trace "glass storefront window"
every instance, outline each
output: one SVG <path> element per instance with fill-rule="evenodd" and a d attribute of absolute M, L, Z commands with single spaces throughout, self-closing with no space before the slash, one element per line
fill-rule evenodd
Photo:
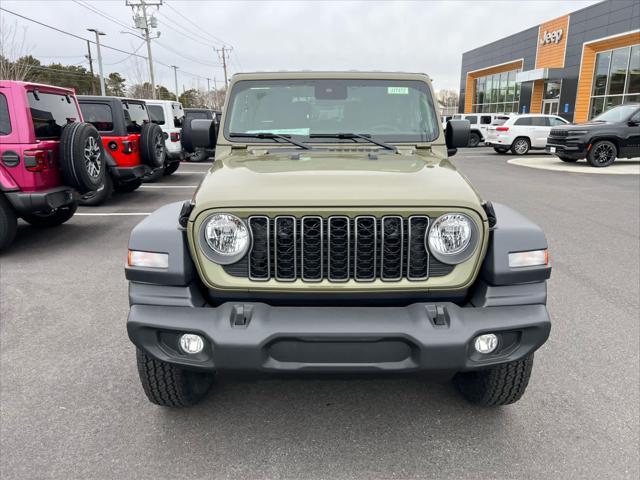
<path fill-rule="evenodd" d="M 483 113 L 507 113 L 513 111 L 517 111 L 519 107 L 520 84 L 516 82 L 516 74 L 521 70 L 517 69 L 512 71 L 504 72 L 477 78 L 475 81 L 475 96 L 472 103 L 472 111 Z"/>
<path fill-rule="evenodd" d="M 559 99 L 560 95 L 561 83 L 558 81 L 546 81 L 544 87 L 544 92 L 543 97 L 545 100 L 554 99 Z"/>
<path fill-rule="evenodd" d="M 640 44 L 597 53 L 593 82 L 589 119 L 615 106 L 626 103 L 637 102 L 640 98 L 640 51 Z"/>

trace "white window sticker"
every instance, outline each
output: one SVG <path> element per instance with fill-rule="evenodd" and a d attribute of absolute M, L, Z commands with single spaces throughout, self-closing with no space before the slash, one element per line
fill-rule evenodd
<path fill-rule="evenodd" d="M 387 93 L 391 95 L 392 94 L 408 94 L 408 87 L 388 87 Z"/>

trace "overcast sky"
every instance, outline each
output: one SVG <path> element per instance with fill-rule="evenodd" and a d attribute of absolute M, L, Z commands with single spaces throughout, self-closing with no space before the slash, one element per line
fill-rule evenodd
<path fill-rule="evenodd" d="M 233 47 L 229 72 L 310 69 L 417 71 L 430 74 L 437 88 L 459 89 L 461 53 L 597 2 L 593 0 L 556 1 L 550 0 L 473 2 L 437 1 L 409 2 L 229 2 L 166 0 L 158 12 L 160 39 L 152 46 L 154 59 L 168 65 L 178 65 L 185 73 L 179 72 L 179 88 L 206 87 L 206 77 L 215 78 L 222 84 L 224 75 L 212 45 L 221 46 L 223 42 Z M 130 52 L 139 47 L 138 53 L 146 56 L 146 48 L 138 38 L 120 33 L 125 27 L 69 0 L 29 1 L 2 0 L 0 6 L 68 32 L 87 38 L 91 35 L 85 28 L 98 28 L 108 34 L 101 39 L 103 43 Z M 29 52 L 43 62 L 79 63 L 87 66 L 85 42 L 34 24 L 0 11 L 5 28 L 17 21 L 19 28 L 26 27 Z M 147 69 L 142 60 L 136 61 L 125 54 L 103 49 L 104 73 L 119 71 L 131 83 L 147 80 Z M 129 26 L 133 26 L 132 11 L 123 0 L 89 1 L 95 8 Z M 173 70 L 161 65 L 156 65 L 156 81 L 174 90 Z"/>

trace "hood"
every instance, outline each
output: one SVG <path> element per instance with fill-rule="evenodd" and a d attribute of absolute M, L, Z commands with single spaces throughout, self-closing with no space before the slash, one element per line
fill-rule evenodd
<path fill-rule="evenodd" d="M 597 122 L 589 121 L 587 122 L 579 123 L 575 124 L 571 124 L 553 127 L 554 131 L 559 129 L 571 131 L 576 130 L 586 130 L 602 128 L 604 126 L 615 125 L 611 122 L 605 122 L 601 121 Z"/>
<path fill-rule="evenodd" d="M 348 153 L 342 152 L 289 150 L 285 153 L 273 151 L 253 154 L 249 151 L 216 160 L 194 195 L 197 212 L 210 208 L 233 207 L 273 207 L 286 206 L 293 207 L 427 206 L 464 207 L 481 212 L 481 200 L 467 181 L 448 160 L 441 159 L 432 154 L 413 153 L 391 154 L 379 152 L 371 156 L 364 151 Z"/>

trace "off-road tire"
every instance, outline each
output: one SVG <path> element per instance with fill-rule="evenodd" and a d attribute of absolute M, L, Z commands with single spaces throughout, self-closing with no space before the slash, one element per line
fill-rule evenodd
<path fill-rule="evenodd" d="M 471 132 L 469 135 L 468 147 L 473 148 L 477 147 L 480 144 L 481 138 L 479 134 L 475 132 Z"/>
<path fill-rule="evenodd" d="M 12 207 L 3 195 L 0 193 L 0 252 L 6 248 L 12 243 L 15 238 L 17 230 L 17 217 Z"/>
<path fill-rule="evenodd" d="M 96 190 L 91 192 L 88 192 L 80 198 L 79 203 L 84 206 L 97 206 L 102 204 L 111 198 L 113 191 L 113 182 L 110 175 L 106 174 L 103 184 Z"/>
<path fill-rule="evenodd" d="M 88 123 L 75 122 L 66 125 L 63 129 L 60 141 L 60 152 L 59 159 L 63 182 L 64 184 L 72 187 L 82 194 L 96 190 L 102 183 L 106 175 L 105 153 L 101 138 L 95 127 Z"/>
<path fill-rule="evenodd" d="M 45 228 L 58 226 L 66 222 L 73 217 L 77 209 L 77 203 L 73 202 L 73 203 L 56 209 L 48 214 L 41 213 L 27 214 L 23 215 L 22 219 L 34 226 L 41 227 L 45 227 Z"/>
<path fill-rule="evenodd" d="M 137 348 L 137 361 L 138 371 L 142 386 L 146 395 L 151 402 L 161 406 L 170 407 L 184 407 L 193 406 L 205 398 L 213 383 L 213 375 L 208 373 L 185 370 L 168 363 L 154 359 L 141 350 Z"/>
<path fill-rule="evenodd" d="M 484 370 L 458 373 L 453 380 L 454 385 L 469 402 L 483 406 L 499 406 L 511 404 L 519 400 L 525 392 L 532 371 L 534 355 L 532 354 L 520 360 L 495 366 Z"/>
<path fill-rule="evenodd" d="M 140 187 L 142 183 L 142 178 L 137 179 L 126 182 L 114 184 L 114 190 L 118 192 L 129 193 L 134 191 Z"/>
<path fill-rule="evenodd" d="M 513 154 L 520 156 L 527 154 L 531 148 L 531 144 L 529 139 L 525 137 L 517 137 L 513 142 L 511 146 L 511 150 Z"/>
<path fill-rule="evenodd" d="M 578 159 L 576 158 L 569 157 L 558 155 L 557 154 L 557 158 L 558 158 L 562 161 L 568 163 L 574 163 L 578 161 Z"/>
<path fill-rule="evenodd" d="M 186 160 L 193 163 L 197 163 L 205 161 L 210 157 L 209 152 L 205 150 L 200 150 L 188 155 L 187 154 Z"/>
<path fill-rule="evenodd" d="M 177 171 L 180 165 L 179 161 L 168 164 L 168 165 L 165 166 L 163 173 L 166 176 L 170 175 Z"/>
<path fill-rule="evenodd" d="M 614 163 L 618 153 L 616 145 L 612 142 L 607 140 L 600 140 L 593 144 L 587 155 L 587 160 L 590 165 L 597 168 L 607 167 Z"/>
<path fill-rule="evenodd" d="M 494 151 L 499 154 L 505 154 L 508 152 L 509 148 L 507 146 L 506 148 L 500 147 L 493 147 Z"/>
<path fill-rule="evenodd" d="M 164 166 L 166 156 L 165 139 L 161 127 L 154 123 L 149 122 L 144 124 L 143 123 L 140 139 L 140 151 L 142 163 L 154 169 Z"/>
<path fill-rule="evenodd" d="M 159 168 L 145 174 L 142 179 L 144 183 L 151 183 L 155 182 L 164 176 L 164 168 Z"/>

